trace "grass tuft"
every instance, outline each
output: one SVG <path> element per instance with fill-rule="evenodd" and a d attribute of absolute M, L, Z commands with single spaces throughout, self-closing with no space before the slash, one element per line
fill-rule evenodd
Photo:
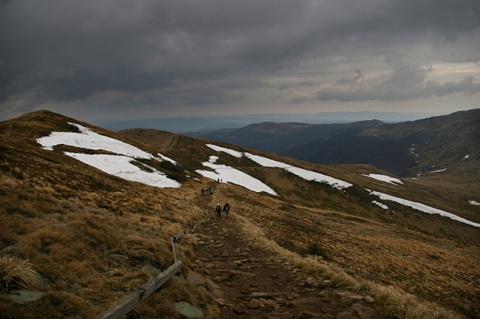
<path fill-rule="evenodd" d="M 307 253 L 308 255 L 319 256 L 323 258 L 324 260 L 328 261 L 332 261 L 332 259 L 329 254 L 325 251 L 325 249 L 316 243 L 311 243 L 307 248 Z"/>
<path fill-rule="evenodd" d="M 262 229 L 252 223 L 247 219 L 241 216 L 237 216 L 243 231 L 248 237 L 256 238 L 256 242 L 268 250 L 273 251 L 280 256 L 290 261 L 308 273 L 320 277 L 331 279 L 337 287 L 349 288 L 355 291 L 368 291 L 374 298 L 384 315 L 390 318 L 417 319 L 455 319 L 460 318 L 458 315 L 436 304 L 420 300 L 415 296 L 395 287 L 376 284 L 372 282 L 351 276 L 333 264 L 325 262 L 312 253 L 306 258 L 279 246 L 274 241 L 267 239 Z M 321 249 L 317 245 L 313 244 L 308 247 L 314 252 Z"/>
<path fill-rule="evenodd" d="M 0 273 L 2 286 L 7 292 L 12 288 L 21 288 L 37 290 L 41 290 L 43 286 L 41 278 L 34 268 L 33 264 L 29 263 L 28 260 L 22 260 L 16 257 L 4 256 L 0 256 Z"/>

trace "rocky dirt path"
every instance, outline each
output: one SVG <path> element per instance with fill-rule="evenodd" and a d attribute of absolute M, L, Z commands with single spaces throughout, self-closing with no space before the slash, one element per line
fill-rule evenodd
<path fill-rule="evenodd" d="M 360 295 L 344 289 L 334 288 L 331 281 L 318 278 L 310 277 L 292 264 L 253 244 L 247 239 L 242 237 L 237 220 L 231 215 L 227 220 L 224 215 L 221 219 L 213 218 L 196 229 L 196 234 L 200 240 L 195 252 L 197 257 L 197 266 L 195 270 L 199 276 L 209 279 L 211 292 L 217 299 L 221 308 L 221 318 L 326 318 L 349 319 L 355 318 L 366 319 L 384 318 L 375 309 L 374 299 L 366 295 Z"/>

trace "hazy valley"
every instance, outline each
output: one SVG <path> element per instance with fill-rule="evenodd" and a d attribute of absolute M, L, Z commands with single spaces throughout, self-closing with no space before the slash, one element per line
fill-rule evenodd
<path fill-rule="evenodd" d="M 421 173 L 426 173 L 454 167 L 467 156 L 474 155 L 480 148 L 480 110 L 476 109 L 447 115 L 406 122 L 388 123 L 377 120 L 363 121 L 339 124 L 312 124 L 285 122 L 267 122 L 248 125 L 240 128 L 191 132 L 188 135 L 252 148 L 320 164 L 363 164 L 372 165 L 403 177 L 413 177 Z"/>

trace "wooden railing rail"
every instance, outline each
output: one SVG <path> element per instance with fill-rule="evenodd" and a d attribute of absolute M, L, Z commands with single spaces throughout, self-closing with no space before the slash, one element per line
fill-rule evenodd
<path fill-rule="evenodd" d="M 147 282 L 134 292 L 130 294 L 125 298 L 95 318 L 98 319 L 108 319 L 119 318 L 125 315 L 137 306 L 141 302 L 149 296 L 180 270 L 182 263 L 181 261 L 177 261 L 173 264 L 166 270 Z"/>
<path fill-rule="evenodd" d="M 113 306 L 96 317 L 96 319 L 116 319 L 125 315 L 135 308 L 136 306 L 163 285 L 166 281 L 179 272 L 183 261 L 178 260 L 175 247 L 175 243 L 186 233 L 182 231 L 171 238 L 172 250 L 174 257 L 174 263 L 169 268 L 150 280 L 135 291 Z M 207 217 L 195 225 L 190 229 L 189 233 L 194 233 L 197 227 L 204 222 L 208 221 L 210 219 L 210 215 L 205 211 L 203 212 L 207 214 Z"/>

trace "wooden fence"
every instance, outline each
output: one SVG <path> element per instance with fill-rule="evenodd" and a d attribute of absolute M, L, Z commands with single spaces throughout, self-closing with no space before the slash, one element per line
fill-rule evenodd
<path fill-rule="evenodd" d="M 136 307 L 141 302 L 162 286 L 164 284 L 173 276 L 181 270 L 182 261 L 178 260 L 175 247 L 175 243 L 187 232 L 181 232 L 171 237 L 172 250 L 174 257 L 174 263 L 167 269 L 147 282 L 135 291 L 113 306 L 96 317 L 96 319 L 116 319 L 125 315 Z M 203 212 L 207 214 L 207 218 L 196 224 L 186 233 L 194 233 L 197 227 L 210 219 L 210 215 L 205 211 Z"/>
<path fill-rule="evenodd" d="M 169 279 L 179 271 L 182 264 L 181 260 L 174 263 L 168 269 L 163 272 L 147 282 L 134 292 L 130 294 L 125 298 L 121 301 L 116 304 L 112 307 L 95 318 L 99 319 L 114 318 L 119 318 L 125 315 L 141 302 L 149 296 L 160 287 Z"/>

